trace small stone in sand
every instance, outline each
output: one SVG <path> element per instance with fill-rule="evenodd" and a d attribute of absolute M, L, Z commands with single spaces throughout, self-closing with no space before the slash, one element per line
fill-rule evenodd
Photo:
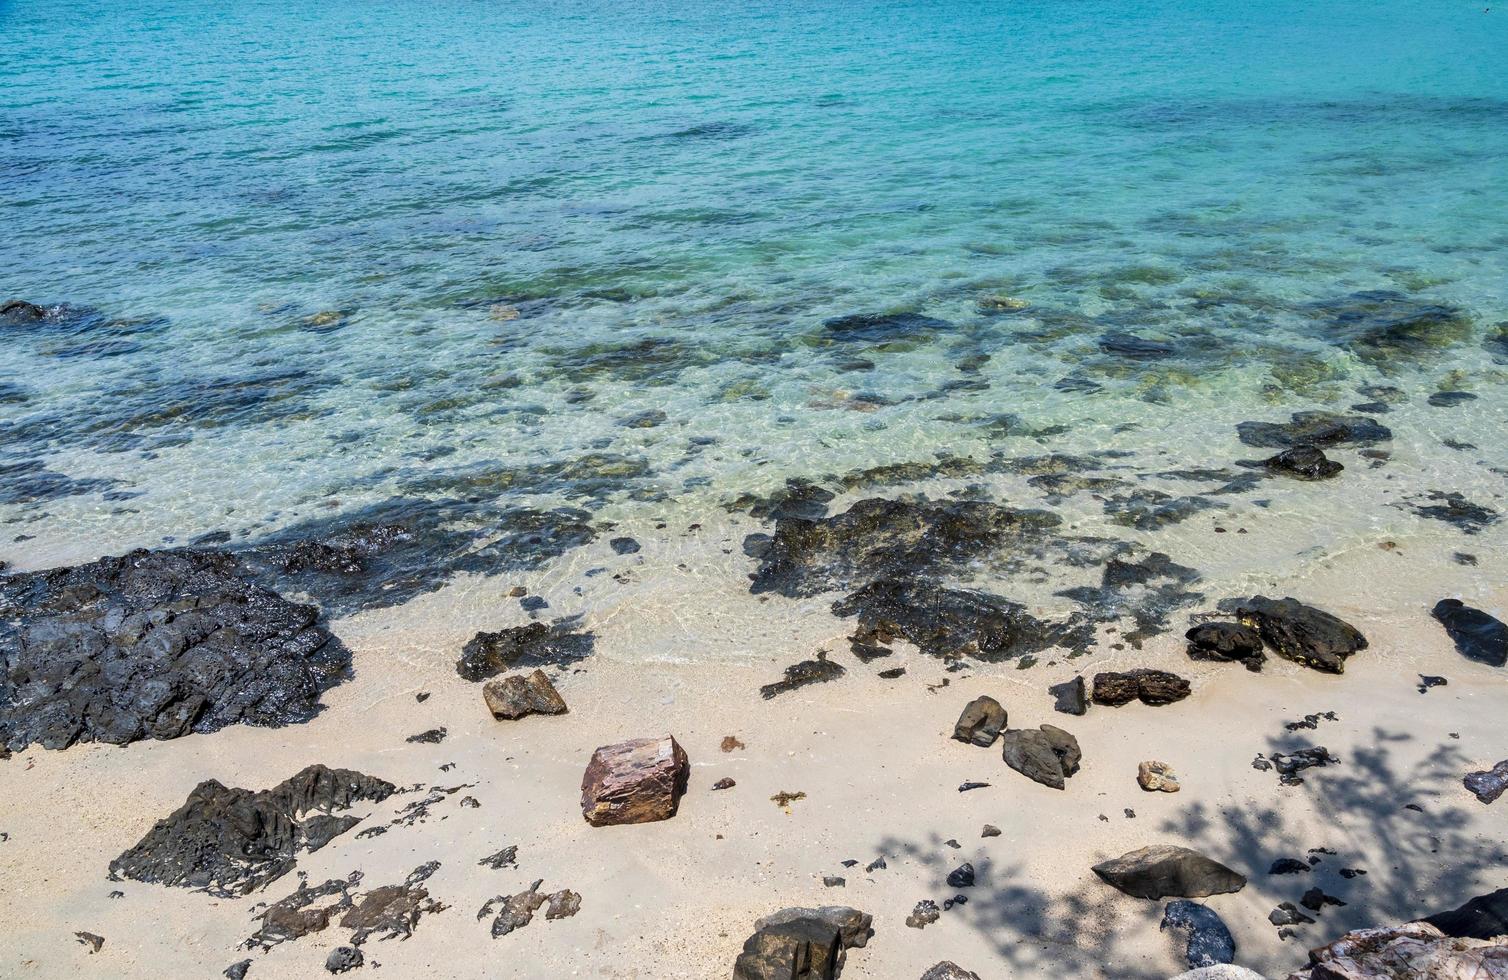
<path fill-rule="evenodd" d="M 825 887 L 846 887 L 846 879 L 839 876 L 824 876 L 823 883 Z"/>
<path fill-rule="evenodd" d="M 961 888 L 972 887 L 975 883 L 975 870 L 972 864 L 966 862 L 950 873 L 945 880 L 951 888 Z"/>
<path fill-rule="evenodd" d="M 1169 793 L 1178 792 L 1180 788 L 1176 775 L 1170 766 L 1165 763 L 1153 760 L 1140 762 L 1138 766 L 1137 782 L 1144 791 L 1153 792 L 1161 791 Z"/>
<path fill-rule="evenodd" d="M 931 924 L 936 922 L 940 916 L 941 912 L 936 902 L 930 899 L 924 899 L 916 904 L 912 912 L 905 921 L 906 926 L 918 929 L 922 929 Z"/>
<path fill-rule="evenodd" d="M 100 951 L 105 942 L 104 938 L 98 935 L 83 931 L 79 931 L 75 933 L 76 940 L 81 944 L 90 947 L 90 951 L 91 955 Z"/>
<path fill-rule="evenodd" d="M 516 867 L 517 845 L 510 845 L 489 856 L 483 858 L 478 864 L 495 870 L 499 870 L 505 867 Z"/>
<path fill-rule="evenodd" d="M 953 739 L 985 747 L 991 746 L 1007 724 L 1007 712 L 996 699 L 983 694 L 967 704 L 963 709 L 955 725 Z"/>
<path fill-rule="evenodd" d="M 1311 870 L 1311 866 L 1303 861 L 1291 858 L 1281 858 L 1273 861 L 1268 871 L 1268 875 L 1284 875 L 1306 873 Z"/>
<path fill-rule="evenodd" d="M 495 720 L 515 720 L 531 714 L 559 715 L 567 711 L 567 705 L 542 670 L 537 669 L 528 675 L 514 674 L 490 681 L 485 686 L 483 691 L 484 701 Z"/>
<path fill-rule="evenodd" d="M 732 778 L 728 777 L 723 777 L 711 785 L 711 790 L 723 790 L 733 788 L 736 784 Z"/>
<path fill-rule="evenodd" d="M 1442 676 L 1430 675 L 1421 675 L 1417 691 L 1422 694 L 1435 687 L 1446 686 L 1448 682 L 1446 678 Z"/>
<path fill-rule="evenodd" d="M 879 857 L 865 867 L 865 871 L 871 873 L 877 870 L 883 870 L 888 867 L 884 857 Z"/>
<path fill-rule="evenodd" d="M 364 955 L 359 949 L 349 946 L 342 946 L 334 949 L 329 953 L 325 963 L 325 969 L 332 974 L 337 974 L 361 967 L 364 962 Z"/>
<path fill-rule="evenodd" d="M 961 793 L 981 788 L 988 788 L 991 784 L 983 782 L 967 781 L 959 785 L 958 791 Z"/>
<path fill-rule="evenodd" d="M 721 751 L 725 753 L 730 753 L 736 750 L 741 750 L 747 746 L 735 736 L 731 735 L 723 736 L 720 746 Z"/>
<path fill-rule="evenodd" d="M 1270 922 L 1276 926 L 1288 926 L 1300 924 L 1306 924 L 1316 922 L 1313 918 L 1299 911 L 1297 907 L 1291 902 L 1281 902 L 1268 916 Z"/>
<path fill-rule="evenodd" d="M 989 824 L 985 824 L 982 829 L 981 838 L 988 838 L 1001 836 L 1002 832 L 999 828 Z"/>
<path fill-rule="evenodd" d="M 248 958 L 237 962 L 231 965 L 224 970 L 222 974 L 228 980 L 244 980 L 252 964 L 252 960 Z"/>
<path fill-rule="evenodd" d="M 554 920 L 574 916 L 581 908 L 582 898 L 580 894 L 568 889 L 564 889 L 547 896 L 546 920 Z"/>
<path fill-rule="evenodd" d="M 411 743 L 437 744 L 444 740 L 448 733 L 447 728 L 440 727 L 407 737 L 406 742 Z"/>
<path fill-rule="evenodd" d="M 930 968 L 921 976 L 919 980 L 981 980 L 978 974 L 966 970 L 951 961 L 942 961 Z"/>
<path fill-rule="evenodd" d="M 806 795 L 804 791 L 793 792 L 781 791 L 770 798 L 778 806 L 788 810 L 792 802 L 805 799 Z"/>

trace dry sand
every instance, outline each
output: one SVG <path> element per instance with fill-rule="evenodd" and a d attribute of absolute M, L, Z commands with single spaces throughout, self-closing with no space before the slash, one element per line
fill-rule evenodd
<path fill-rule="evenodd" d="M 1508 836 L 1499 806 L 1482 806 L 1461 787 L 1461 775 L 1508 756 L 1501 723 L 1508 701 L 1505 673 L 1463 660 L 1426 613 L 1454 582 L 1446 537 L 1380 549 L 1381 534 L 1326 557 L 1292 562 L 1275 577 L 1237 570 L 1203 584 L 1211 600 L 1259 588 L 1316 603 L 1361 627 L 1372 642 L 1338 678 L 1272 659 L 1264 673 L 1186 659 L 1179 628 L 1145 645 L 1068 661 L 1045 655 L 1033 669 L 975 664 L 954 674 L 902 644 L 894 657 L 865 666 L 853 660 L 827 602 L 750 596 L 743 556 L 645 538 L 644 572 L 596 603 L 583 624 L 596 633 L 596 653 L 578 668 L 553 672 L 570 713 L 496 723 L 452 664 L 474 631 L 525 621 L 505 589 L 521 578 L 465 579 L 399 608 L 365 613 L 332 625 L 354 652 L 355 678 L 325 695 L 326 710 L 312 723 L 273 730 L 239 727 L 173 741 L 26 751 L 0 766 L 0 976 L 34 978 L 211 977 L 248 955 L 253 979 L 322 976 L 325 954 L 349 936 L 337 927 L 266 952 L 237 950 L 254 928 L 253 907 L 295 889 L 295 873 L 242 900 L 106 878 L 106 865 L 206 778 L 249 788 L 268 788 L 312 762 L 353 768 L 405 785 L 469 786 L 435 808 L 429 821 L 363 840 L 350 833 L 297 863 L 312 883 L 362 870 L 367 887 L 397 881 L 425 861 L 442 862 L 427 887 L 448 908 L 422 919 L 410 940 L 367 943 L 368 969 L 403 978 L 725 978 L 755 919 L 787 905 L 850 904 L 874 915 L 875 938 L 850 954 L 844 978 L 911 979 L 946 958 L 987 977 L 1167 977 L 1184 969 L 1176 941 L 1158 930 L 1162 903 L 1123 897 L 1090 873 L 1094 862 L 1155 841 L 1192 845 L 1249 876 L 1245 890 L 1208 900 L 1236 934 L 1239 963 L 1277 977 L 1302 964 L 1305 949 L 1351 928 L 1419 916 L 1498 887 Z M 682 742 L 694 769 L 677 817 L 659 824 L 593 829 L 579 815 L 579 778 L 593 748 L 619 739 L 667 733 Z M 983 692 L 1006 704 L 1013 728 L 1058 723 L 1079 737 L 1084 767 L 1059 793 L 1006 769 L 998 753 L 949 738 L 960 707 Z M 1082 719 L 1054 713 L 1045 687 L 1076 673 L 1136 666 L 1167 667 L 1193 679 L 1194 695 L 1169 707 L 1094 708 Z M 581 913 L 493 939 L 475 913 L 488 898 L 525 889 L 536 879 L 583 895 Z M 1255 754 L 1323 744 L 1343 760 L 1290 788 L 1250 766 Z M 1349 902 L 1282 943 L 1266 914 L 1314 884 Z M 849 669 L 844 678 L 765 701 L 756 689 L 822 647 Z M 968 902 L 921 932 L 902 923 L 918 899 L 949 897 L 945 874 L 966 860 L 979 871 Z M 524 581 L 564 614 L 590 553 Z M 1142 759 L 1170 762 L 1183 780 L 1179 794 L 1142 793 L 1133 777 Z M 1335 850 L 1308 876 L 1268 877 L 1270 862 L 1320 846 Z M 518 844 L 518 867 L 494 872 L 477 861 L 505 845 Z M 1340 715 L 1315 731 L 1284 732 L 1284 723 L 1321 710 Z M 412 794 L 369 807 L 364 827 L 387 822 Z M 450 733 L 440 745 L 405 743 L 406 736 L 443 724 Z M 1450 685 L 1419 694 L 1418 673 L 1446 675 Z M 1501 590 L 1465 598 L 1492 611 L 1508 600 Z M 1469 541 L 1484 556 L 1502 547 L 1496 531 Z M 73 939 L 78 929 L 106 938 L 98 955 Z M 784 810 L 769 799 L 780 790 L 807 794 Z M 723 754 L 718 743 L 732 733 L 747 747 Z M 846 888 L 824 888 L 823 874 L 845 876 Z M 875 675 L 896 665 L 908 671 L 893 681 Z M 992 786 L 960 794 L 965 779 Z M 986 822 L 1003 834 L 981 840 Z M 736 788 L 710 790 L 725 775 Z M 885 870 L 862 870 L 883 855 Z"/>

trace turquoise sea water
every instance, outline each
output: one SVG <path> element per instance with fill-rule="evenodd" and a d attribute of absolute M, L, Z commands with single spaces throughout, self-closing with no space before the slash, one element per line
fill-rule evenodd
<path fill-rule="evenodd" d="M 572 3 L 5 2 L 0 2 L 0 209 L 5 227 L 0 292 L 60 308 L 45 323 L 7 326 L 0 386 L 2 556 L 29 563 L 204 533 L 269 527 L 397 496 L 482 495 L 583 505 L 615 519 L 718 506 L 787 479 L 956 455 L 1118 448 L 1167 466 L 1237 459 L 1234 423 L 1371 401 L 1366 386 L 1399 387 L 1392 427 L 1411 482 L 1453 491 L 1502 481 L 1482 468 L 1449 473 L 1444 435 L 1492 449 L 1503 418 L 1497 330 L 1508 310 L 1508 10 L 1455 1 L 1300 2 Z M 1479 400 L 1431 415 L 1422 398 L 1441 388 L 1473 390 Z M 834 327 L 828 319 L 858 313 L 914 313 L 928 318 Z M 1375 331 L 1402 322 L 1407 342 L 1377 344 Z M 1158 346 L 1128 350 L 1123 333 Z"/>

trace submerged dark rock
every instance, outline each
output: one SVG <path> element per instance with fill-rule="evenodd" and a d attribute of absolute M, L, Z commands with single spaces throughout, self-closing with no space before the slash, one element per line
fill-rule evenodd
<path fill-rule="evenodd" d="M 537 622 L 493 632 L 481 631 L 466 644 L 457 663 L 457 672 L 463 679 L 474 682 L 483 681 L 511 669 L 566 665 L 585 659 L 591 652 L 594 645 L 594 635 L 589 632 L 576 632 L 577 619 L 571 618 L 549 625 Z"/>
<path fill-rule="evenodd" d="M 215 551 L 140 551 L 83 565 L 0 577 L 0 742 L 17 751 L 36 741 L 49 748 L 64 748 L 81 740 L 124 744 L 144 738 L 170 739 L 194 732 L 212 732 L 234 723 L 274 726 L 308 720 L 318 711 L 320 693 L 342 680 L 349 668 L 349 652 L 319 624 L 319 611 L 254 585 L 234 556 Z"/>
<path fill-rule="evenodd" d="M 813 596 L 832 590 L 852 589 L 887 577 L 906 581 L 964 564 L 991 551 L 1038 536 L 1060 525 L 1060 517 L 1044 511 L 1020 510 L 980 501 L 894 500 L 871 498 L 857 502 L 842 514 L 818 519 L 790 517 L 778 520 L 773 536 L 758 542 L 759 567 L 753 575 L 752 593 L 776 592 L 793 598 Z"/>
<path fill-rule="evenodd" d="M 1263 461 L 1263 465 L 1270 471 L 1278 472 L 1304 480 L 1320 480 L 1332 478 L 1342 472 L 1344 468 L 1340 463 L 1330 460 L 1321 449 L 1308 445 L 1301 445 L 1287 449 L 1280 453 Z"/>
<path fill-rule="evenodd" d="M 1499 521 L 1502 517 L 1497 511 L 1469 500 L 1459 493 L 1435 491 L 1430 491 L 1421 498 L 1422 502 L 1412 502 L 1408 505 L 1418 516 L 1450 524 L 1467 534 L 1475 534 Z"/>
<path fill-rule="evenodd" d="M 1239 891 L 1247 883 L 1245 878 L 1222 864 L 1187 848 L 1173 845 L 1153 845 L 1129 852 L 1119 857 L 1094 866 L 1093 870 L 1104 881 L 1128 895 L 1151 899 L 1170 897 L 1195 898 Z"/>
<path fill-rule="evenodd" d="M 1458 307 L 1425 302 L 1402 292 L 1390 290 L 1366 290 L 1312 304 L 1310 308 L 1322 321 L 1325 338 L 1369 363 L 1384 366 L 1437 356 L 1445 350 L 1470 338 L 1474 328 L 1470 317 Z"/>
<path fill-rule="evenodd" d="M 987 662 L 998 662 L 1051 647 L 1067 639 L 1069 626 L 1044 623 L 1027 613 L 1023 605 L 1004 598 L 970 590 L 946 588 L 923 581 L 885 579 L 870 583 L 832 605 L 835 616 L 859 616 L 859 637 L 871 644 L 888 644 L 900 636 L 928 655 L 948 659 L 970 656 Z"/>
<path fill-rule="evenodd" d="M 1341 415 L 1322 411 L 1294 412 L 1289 423 L 1243 422 L 1237 426 L 1239 438 L 1244 444 L 1257 448 L 1283 449 L 1296 446 L 1323 448 L 1343 446 L 1371 446 L 1391 439 L 1392 432 L 1372 418 L 1359 415 Z"/>
<path fill-rule="evenodd" d="M 1239 623 L 1210 622 L 1192 628 L 1185 634 L 1188 641 L 1187 653 L 1191 659 L 1202 660 L 1235 661 L 1242 662 L 1248 670 L 1259 671 L 1265 660 L 1261 636 L 1255 628 Z"/>
<path fill-rule="evenodd" d="M 1103 506 L 1106 515 L 1115 523 L 1145 531 L 1156 530 L 1182 522 L 1205 510 L 1226 508 L 1224 503 L 1201 496 L 1176 496 L 1150 489 L 1139 489 L 1126 493 L 1106 497 Z"/>
<path fill-rule="evenodd" d="M 1450 407 L 1477 400 L 1478 396 L 1472 393 L 1461 391 L 1442 391 L 1430 395 L 1427 399 L 1427 403 L 1433 407 Z"/>
<path fill-rule="evenodd" d="M 1255 628 L 1265 642 L 1281 656 L 1317 670 L 1338 674 L 1343 673 L 1346 659 L 1368 645 L 1365 636 L 1339 618 L 1291 598 L 1276 600 L 1257 596 L 1237 603 L 1235 612 L 1240 621 Z"/>
<path fill-rule="evenodd" d="M 360 821 L 356 817 L 335 817 L 331 825 L 333 812 L 348 810 L 357 802 L 380 802 L 397 791 L 392 783 L 356 772 L 313 765 L 267 791 L 228 788 L 213 779 L 198 784 L 182 807 L 158 823 L 137 844 L 109 864 L 110 877 L 202 889 L 221 896 L 245 894 L 262 887 L 293 869 L 299 849 L 315 849 Z"/>
<path fill-rule="evenodd" d="M 1137 336 L 1129 333 L 1111 333 L 1100 337 L 1099 346 L 1103 352 L 1134 359 L 1160 359 L 1171 356 L 1176 353 L 1176 348 L 1171 344 Z"/>
<path fill-rule="evenodd" d="M 872 314 L 854 314 L 827 319 L 823 324 L 824 330 L 829 337 L 846 342 L 869 344 L 881 344 L 916 339 L 925 339 L 952 328 L 947 321 L 914 313 Z"/>
<path fill-rule="evenodd" d="M 1470 660 L 1500 668 L 1508 663 L 1508 626 L 1486 612 L 1467 606 L 1458 599 L 1443 599 L 1432 609 L 1432 616 L 1445 628 L 1460 654 Z"/>
<path fill-rule="evenodd" d="M 1236 948 L 1234 939 L 1228 928 L 1216 912 L 1207 906 L 1185 899 L 1177 899 L 1166 906 L 1160 928 L 1164 930 L 1172 929 L 1184 934 L 1186 941 L 1185 962 L 1190 969 L 1234 962 Z"/>

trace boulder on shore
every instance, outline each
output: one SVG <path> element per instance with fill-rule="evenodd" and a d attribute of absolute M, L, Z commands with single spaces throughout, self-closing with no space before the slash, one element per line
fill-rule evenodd
<path fill-rule="evenodd" d="M 1147 669 L 1137 669 L 1126 672 L 1104 672 L 1096 674 L 1093 679 L 1093 701 L 1099 705 L 1120 706 L 1138 699 L 1149 706 L 1167 705 L 1187 697 L 1191 687 L 1187 680 L 1167 671 Z"/>
<path fill-rule="evenodd" d="M 1265 659 L 1262 637 L 1257 630 L 1242 623 L 1211 622 L 1196 626 L 1188 630 L 1185 635 L 1188 641 L 1187 654 L 1190 659 L 1241 662 L 1251 671 L 1260 671 Z"/>
<path fill-rule="evenodd" d="M 982 695 L 965 706 L 955 725 L 953 738 L 983 747 L 990 747 L 1007 724 L 1007 711 L 997 700 L 987 695 Z"/>
<path fill-rule="evenodd" d="M 1059 712 L 1079 716 L 1086 714 L 1088 709 L 1088 697 L 1083 676 L 1077 676 L 1069 680 L 1048 688 L 1049 693 L 1053 695 L 1055 700 L 1054 709 Z"/>
<path fill-rule="evenodd" d="M 642 738 L 597 748 L 582 778 L 582 814 L 589 824 L 597 827 L 658 821 L 674 817 L 689 777 L 689 763 L 685 752 L 672 736 Z"/>
<path fill-rule="evenodd" d="M 1499 938 L 1491 940 L 1449 937 L 1428 922 L 1412 922 L 1398 926 L 1356 930 L 1310 952 L 1308 966 L 1292 974 L 1288 980 L 1393 980 L 1400 977 L 1423 978 L 1470 978 L 1474 980 L 1508 980 L 1508 945 Z"/>
<path fill-rule="evenodd" d="M 981 980 L 978 974 L 964 969 L 951 961 L 942 961 L 930 968 L 918 980 Z"/>
<path fill-rule="evenodd" d="M 1092 870 L 1105 882 L 1131 896 L 1152 899 L 1171 897 L 1196 898 L 1238 891 L 1246 885 L 1245 877 L 1216 861 L 1185 847 L 1173 845 L 1151 845 L 1127 853 L 1117 858 L 1095 865 Z"/>
<path fill-rule="evenodd" d="M 1036 730 L 1009 730 L 1001 734 L 1003 760 L 1012 769 L 1041 784 L 1060 790 L 1065 788 L 1065 779 L 1078 771 L 1081 755 L 1080 749 L 1075 737 L 1060 728 L 1044 724 Z"/>
<path fill-rule="evenodd" d="M 1234 938 L 1220 916 L 1208 906 L 1185 899 L 1179 899 L 1167 904 L 1160 929 L 1182 932 L 1186 939 L 1185 963 L 1192 969 L 1230 963 L 1234 961 L 1236 948 Z"/>
<path fill-rule="evenodd" d="M 1508 886 L 1494 892 L 1473 898 L 1461 907 L 1432 915 L 1422 920 L 1438 928 L 1446 936 L 1483 939 L 1508 936 Z"/>
<path fill-rule="evenodd" d="M 562 714 L 568 710 L 566 704 L 543 671 L 537 669 L 528 675 L 516 674 L 490 681 L 484 687 L 483 694 L 486 705 L 495 719 L 513 720 L 532 714 Z"/>
<path fill-rule="evenodd" d="M 1345 659 L 1368 646 L 1367 638 L 1355 628 L 1334 616 L 1290 597 L 1278 600 L 1257 596 L 1237 604 L 1236 614 L 1240 621 L 1256 629 L 1264 641 L 1283 657 L 1320 671 L 1337 674 L 1344 673 Z"/>
<path fill-rule="evenodd" d="M 1433 608 L 1432 615 L 1444 628 L 1453 641 L 1458 652 L 1469 660 L 1500 668 L 1508 663 L 1508 626 L 1486 612 L 1469 607 L 1457 599 L 1443 599 Z"/>
<path fill-rule="evenodd" d="M 855 909 L 839 906 L 827 906 L 820 908 L 788 908 L 756 921 L 754 932 L 746 942 L 734 965 L 733 980 L 838 980 L 849 948 L 864 948 L 873 932 L 871 916 Z"/>

